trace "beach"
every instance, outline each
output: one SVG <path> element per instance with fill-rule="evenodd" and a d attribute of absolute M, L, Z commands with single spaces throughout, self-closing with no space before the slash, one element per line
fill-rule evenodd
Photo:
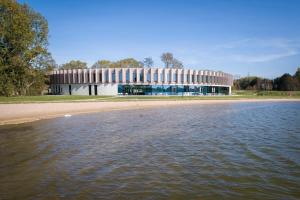
<path fill-rule="evenodd" d="M 24 123 L 44 119 L 69 116 L 79 114 L 100 112 L 116 110 L 141 109 L 155 107 L 178 106 L 184 105 L 207 104 L 222 104 L 231 103 L 254 102 L 300 102 L 300 99 L 240 99 L 238 100 L 196 100 L 156 101 L 135 101 L 113 102 L 74 102 L 52 103 L 36 103 L 14 104 L 0 104 L 0 125 Z"/>

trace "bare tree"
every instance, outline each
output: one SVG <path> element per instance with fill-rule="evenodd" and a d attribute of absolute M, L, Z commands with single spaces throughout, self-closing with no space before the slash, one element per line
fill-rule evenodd
<path fill-rule="evenodd" d="M 173 59 L 173 54 L 168 52 L 164 53 L 161 55 L 161 57 L 162 62 L 164 62 L 166 68 L 169 68 L 172 63 Z"/>
<path fill-rule="evenodd" d="M 181 69 L 185 68 L 184 67 L 181 61 L 178 60 L 174 58 L 172 61 L 172 68 Z"/>
<path fill-rule="evenodd" d="M 143 62 L 145 67 L 150 67 L 148 68 L 152 67 L 154 62 L 152 58 L 150 57 L 146 57 L 148 58 L 145 58 Z"/>

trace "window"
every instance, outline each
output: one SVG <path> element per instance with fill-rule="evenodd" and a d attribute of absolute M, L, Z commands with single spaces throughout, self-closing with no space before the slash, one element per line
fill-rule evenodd
<path fill-rule="evenodd" d="M 137 74 L 135 70 L 133 73 L 133 82 L 137 82 Z"/>
<path fill-rule="evenodd" d="M 184 73 L 182 73 L 181 76 L 181 82 L 184 83 Z"/>
<path fill-rule="evenodd" d="M 173 76 L 173 82 L 177 82 L 177 73 L 174 73 Z"/>
<path fill-rule="evenodd" d="M 119 82 L 122 82 L 123 80 L 122 74 L 122 70 L 120 70 L 119 73 Z"/>
<path fill-rule="evenodd" d="M 116 80 L 116 75 L 115 70 L 113 70 L 112 75 L 112 82 L 115 82 Z"/>
<path fill-rule="evenodd" d="M 154 81 L 157 82 L 158 82 L 158 72 L 155 72 L 154 75 Z"/>
<path fill-rule="evenodd" d="M 195 75 L 193 73 L 192 77 L 192 81 L 194 84 L 195 80 Z"/>
<path fill-rule="evenodd" d="M 130 75 L 129 68 L 126 72 L 126 82 L 130 82 Z"/>
<path fill-rule="evenodd" d="M 85 73 L 83 71 L 81 74 L 81 83 L 84 83 L 84 77 Z"/>
<path fill-rule="evenodd" d="M 167 75 L 167 82 L 171 82 L 171 73 L 170 71 Z"/>
<path fill-rule="evenodd" d="M 93 78 L 92 82 L 94 82 L 95 84 L 96 80 L 96 75 L 94 71 L 93 73 Z"/>
<path fill-rule="evenodd" d="M 102 82 L 102 71 L 100 71 L 99 76 L 99 82 Z"/>
<path fill-rule="evenodd" d="M 108 84 L 109 80 L 109 70 L 106 70 L 105 73 L 105 82 L 107 82 Z"/>
<path fill-rule="evenodd" d="M 140 72 L 140 81 L 143 82 L 144 80 L 144 74 L 142 70 Z"/>
<path fill-rule="evenodd" d="M 149 70 L 147 73 L 147 81 L 150 82 L 151 82 L 151 75 Z"/>
<path fill-rule="evenodd" d="M 186 80 L 189 84 L 190 80 L 190 77 L 188 73 L 186 76 Z"/>
<path fill-rule="evenodd" d="M 163 82 L 164 82 L 164 77 L 162 71 L 160 74 L 160 81 Z"/>

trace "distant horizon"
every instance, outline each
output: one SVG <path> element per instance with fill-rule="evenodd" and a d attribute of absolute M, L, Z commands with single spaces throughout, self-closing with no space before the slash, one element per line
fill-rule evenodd
<path fill-rule="evenodd" d="M 247 2 L 234 0 L 230 1 L 171 1 L 139 1 L 135 0 L 119 1 L 97 1 L 93 0 L 86 2 L 78 0 L 52 1 L 18 0 L 22 3 L 26 3 L 36 11 L 40 13 L 47 19 L 49 26 L 49 50 L 58 65 L 74 60 L 80 60 L 88 63 L 89 68 L 98 60 L 105 59 L 115 61 L 126 58 L 132 58 L 141 61 L 146 57 L 152 57 L 154 61 L 154 66 L 160 67 L 164 66 L 160 59 L 160 55 L 165 52 L 170 52 L 184 64 L 185 68 L 215 70 L 241 76 L 258 76 L 272 79 L 286 73 L 294 74 L 300 65 L 300 15 L 298 11 L 300 7 L 300 2 L 295 0 L 283 1 L 255 1 Z"/>

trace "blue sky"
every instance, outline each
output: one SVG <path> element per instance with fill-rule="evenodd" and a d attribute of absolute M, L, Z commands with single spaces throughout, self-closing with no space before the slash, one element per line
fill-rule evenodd
<path fill-rule="evenodd" d="M 46 17 L 50 29 L 49 49 L 57 63 L 61 64 L 73 59 L 85 61 L 90 65 L 100 59 L 118 60 L 124 58 L 131 57 L 141 60 L 146 57 L 152 57 L 156 66 L 163 66 L 159 56 L 164 52 L 172 52 L 176 58 L 182 61 L 187 68 L 220 70 L 234 74 L 245 76 L 249 74 L 272 78 L 287 72 L 293 74 L 300 65 L 300 1 L 276 0 L 253 0 L 249 1 L 243 0 L 206 0 L 127 0 L 111 1 L 91 0 L 21 0 Z"/>

